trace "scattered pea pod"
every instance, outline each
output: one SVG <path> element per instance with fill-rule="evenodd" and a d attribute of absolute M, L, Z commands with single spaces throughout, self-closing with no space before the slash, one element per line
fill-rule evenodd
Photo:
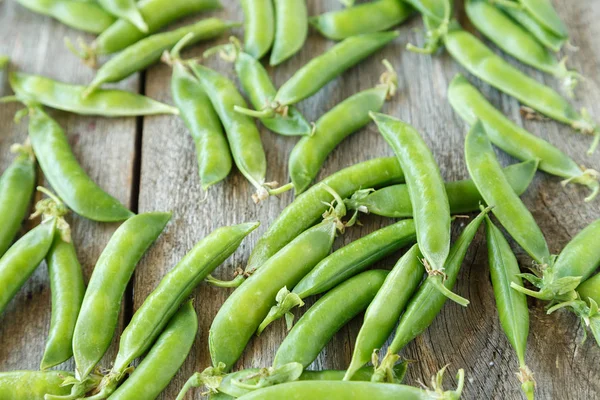
<path fill-rule="evenodd" d="M 515 7 L 505 6 L 502 4 L 496 4 L 512 18 L 531 33 L 538 41 L 551 50 L 555 52 L 559 52 L 567 39 L 556 35 L 548 30 L 536 20 L 526 11 Z"/>
<path fill-rule="evenodd" d="M 556 35 L 564 38 L 568 38 L 568 32 L 565 25 L 552 5 L 551 0 L 515 0 L 519 5 L 536 20 L 546 28 Z"/>
<path fill-rule="evenodd" d="M 332 11 L 310 18 L 309 23 L 321 33 L 324 37 L 334 40 L 340 40 L 357 35 L 382 31 L 389 29 L 402 23 L 406 20 L 414 13 L 414 9 L 409 5 L 403 1 L 391 0 L 376 0 L 371 2 L 365 3 L 337 11 Z"/>
<path fill-rule="evenodd" d="M 122 19 L 130 23 L 142 32 L 146 33 L 149 30 L 147 25 L 136 4 L 135 0 L 98 0 L 99 5 L 105 10 L 114 16 Z"/>
<path fill-rule="evenodd" d="M 0 398 L 3 400 L 44 400 L 45 394 L 60 395 L 65 395 L 69 393 L 70 387 L 61 385 L 66 378 L 72 378 L 72 373 L 64 371 L 53 370 L 44 372 L 36 371 L 18 371 L 4 372 L 0 373 Z"/>
<path fill-rule="evenodd" d="M 411 218 L 413 214 L 412 205 L 406 184 L 398 184 L 396 185 L 388 186 L 378 190 L 366 189 L 358 191 L 349 199 L 344 200 L 349 209 L 382 216 L 396 218 Z M 483 199 L 471 179 L 444 183 L 448 197 L 451 214 L 463 214 L 478 211 Z M 504 175 L 517 195 L 523 194 L 533 179 L 538 166 L 538 161 L 534 159 L 520 163 L 511 165 L 503 169 Z"/>
<path fill-rule="evenodd" d="M 244 15 L 244 50 L 252 57 L 257 60 L 263 57 L 269 50 L 273 43 L 275 32 L 275 25 L 274 6 L 272 0 L 242 0 L 241 3 Z"/>
<path fill-rule="evenodd" d="M 365 314 L 362 325 L 356 340 L 351 362 L 343 380 L 350 380 L 360 368 L 372 359 L 373 352 L 380 348 L 390 336 L 408 302 L 421 282 L 425 271 L 420 259 L 422 256 L 417 245 L 413 245 L 413 247 L 401 257 L 383 283 L 381 287 L 368 307 Z"/>
<path fill-rule="evenodd" d="M 170 213 L 151 212 L 137 215 L 130 218 L 117 229 L 106 246 L 96 264 L 89 282 L 75 328 L 73 342 L 73 351 L 77 369 L 77 377 L 81 382 L 90 374 L 96 365 L 101 359 L 110 345 L 116 328 L 123 295 L 136 265 L 147 250 L 160 234 L 171 217 Z"/>
<path fill-rule="evenodd" d="M 492 285 L 494 292 L 499 319 L 507 338 L 516 352 L 520 367 L 517 375 L 521 383 L 521 387 L 528 400 L 533 400 L 535 384 L 532 374 L 525 362 L 526 347 L 529 330 L 529 314 L 526 296 L 510 288 L 513 282 L 521 287 L 523 285 L 517 260 L 509 244 L 499 229 L 491 221 L 486 215 L 486 235 L 488 251 L 488 256 Z"/>
<path fill-rule="evenodd" d="M 178 114 L 178 109 L 151 99 L 142 95 L 114 89 L 100 89 L 83 99 L 86 86 L 73 85 L 53 80 L 45 77 L 14 72 L 9 74 L 9 82 L 16 95 L 0 98 L 0 102 L 15 101 L 20 101 L 27 104 L 41 104 L 53 108 L 82 115 L 95 115 L 107 117 L 139 116 L 161 114 Z"/>
<path fill-rule="evenodd" d="M 29 136 L 34 152 L 46 179 L 64 202 L 75 212 L 89 219 L 99 221 L 120 221 L 135 215 L 125 207 L 116 199 L 101 189 L 87 174 L 79 164 L 71 150 L 66 135 L 60 126 L 39 107 L 31 107 L 29 113 Z"/>
<path fill-rule="evenodd" d="M 582 170 L 578 164 L 556 147 L 544 140 L 535 136 L 512 122 L 485 99 L 485 97 L 461 75 L 457 75 L 450 84 L 448 90 L 448 98 L 450 103 L 455 110 L 468 124 L 473 125 L 480 120 L 490 141 L 509 154 L 521 160 L 540 159 L 539 169 L 554 175 L 564 178 L 563 184 L 571 182 L 588 186 L 593 191 L 585 200 L 590 201 L 596 196 L 600 189 L 598 181 L 598 173 L 594 170 Z"/>
<path fill-rule="evenodd" d="M 281 289 L 277 297 L 277 304 L 271 308 L 268 315 L 258 328 L 258 333 L 262 332 L 269 323 L 284 316 L 291 323 L 294 315 L 289 312 L 294 307 L 303 305 L 303 299 L 325 292 L 355 275 L 363 271 L 374 263 L 402 248 L 409 244 L 414 243 L 416 239 L 415 226 L 412 219 L 406 219 L 371 233 L 337 250 L 322 260 L 289 292 L 285 287 Z"/>
<path fill-rule="evenodd" d="M 14 145 L 10 150 L 16 154 L 15 159 L 3 173 L 0 179 L 0 218 L 3 222 L 3 226 L 0 230 L 0 258 L 11 245 L 21 226 L 22 222 L 26 215 L 32 199 L 35 186 L 36 173 L 35 168 L 35 158 L 30 145 L 26 143 L 25 145 Z"/>
<path fill-rule="evenodd" d="M 306 0 L 273 0 L 275 15 L 275 27 L 273 45 L 269 62 L 272 67 L 280 64 L 298 52 L 303 46 L 307 36 L 308 30 L 308 15 Z"/>

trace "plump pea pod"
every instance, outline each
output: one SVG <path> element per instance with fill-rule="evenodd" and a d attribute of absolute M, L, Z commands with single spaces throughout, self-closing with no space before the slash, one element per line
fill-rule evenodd
<path fill-rule="evenodd" d="M 419 287 L 416 293 L 412 296 L 400 321 L 392 341 L 381 364 L 377 365 L 372 381 L 379 382 L 392 380 L 394 375 L 392 368 L 399 358 L 398 352 L 419 335 L 427 329 L 441 310 L 448 298 L 438 290 L 437 285 L 430 275 Z M 457 279 L 464 258 L 477 231 L 489 209 L 486 209 L 468 224 L 452 246 L 445 267 L 446 279 L 442 282 L 448 290 L 452 289 Z"/>
<path fill-rule="evenodd" d="M 410 218 L 414 215 L 412 205 L 406 184 L 397 184 L 377 190 L 367 189 L 358 191 L 349 199 L 345 200 L 346 206 L 350 209 L 382 216 L 396 218 Z M 459 181 L 445 183 L 451 214 L 463 214 L 478 211 L 483 199 L 472 180 L 461 180 Z M 535 159 L 511 165 L 503 169 L 505 177 L 517 195 L 523 194 L 533 179 L 538 166 L 538 160 Z"/>
<path fill-rule="evenodd" d="M 402 1 L 394 0 L 377 0 L 358 5 L 337 11 L 332 11 L 310 18 L 309 23 L 321 33 L 324 37 L 334 40 L 340 40 L 357 35 L 382 31 L 389 29 L 402 23 L 406 20 L 414 13 L 414 9 L 408 4 Z"/>
<path fill-rule="evenodd" d="M 17 0 L 21 5 L 37 13 L 49 16 L 72 28 L 95 34 L 100 34 L 114 23 L 116 19 L 97 4 L 93 2 L 87 2 L 75 0 Z"/>
<path fill-rule="evenodd" d="M 586 198 L 586 202 L 592 200 L 597 194 L 600 189 L 597 171 L 582 169 L 577 163 L 560 150 L 548 142 L 532 134 L 515 124 L 485 99 L 483 95 L 461 75 L 457 75 L 449 85 L 448 94 L 449 101 L 454 109 L 468 124 L 474 125 L 479 119 L 484 127 L 487 135 L 491 142 L 509 154 L 521 160 L 540 159 L 539 169 L 554 175 L 565 178 L 564 184 L 571 182 L 588 186 L 593 192 Z"/>
<path fill-rule="evenodd" d="M 70 391 L 70 387 L 61 385 L 66 378 L 73 378 L 71 372 L 53 370 L 44 372 L 36 371 L 18 371 L 4 372 L 0 373 L 0 398 L 3 400 L 44 400 L 44 395 L 48 394 L 55 395 L 67 395 Z"/>
<path fill-rule="evenodd" d="M 422 253 L 428 274 L 440 278 L 434 280 L 438 285 L 439 290 L 454 301 L 464 306 L 468 305 L 468 300 L 452 293 L 441 283 L 444 275 L 444 265 L 449 253 L 451 235 L 450 230 L 451 219 L 448 199 L 439 168 L 430 150 L 418 132 L 411 126 L 395 118 L 379 113 L 370 113 L 380 132 L 394 151 L 405 174 L 407 186 L 412 205 L 417 238 L 417 242 Z"/>
<path fill-rule="evenodd" d="M 526 11 L 522 9 L 514 7 L 506 6 L 502 4 L 497 5 L 512 18 L 531 33 L 538 41 L 551 50 L 555 52 L 559 52 L 567 39 L 556 35 L 539 23 Z"/>
<path fill-rule="evenodd" d="M 134 359 L 143 355 L 154 342 L 169 320 L 176 312 L 179 307 L 205 277 L 226 260 L 239 246 L 244 238 L 258 226 L 258 222 L 253 222 L 219 228 L 197 243 L 194 247 L 161 281 L 157 287 L 145 300 L 121 335 L 118 353 L 114 365 L 109 374 L 105 376 L 99 388 L 98 398 L 102 398 L 112 392 L 127 373 L 129 365 Z"/>
<path fill-rule="evenodd" d="M 414 243 L 416 239 L 415 225 L 412 219 L 407 219 L 371 233 L 337 250 L 318 263 L 290 292 L 285 288 L 281 289 L 277 297 L 277 304 L 271 308 L 268 315 L 258 328 L 259 333 L 272 322 L 285 316 L 291 329 L 293 314 L 289 313 L 292 308 L 303 305 L 303 298 L 322 293 L 332 288 L 364 270 L 376 262 L 409 244 Z"/>
<path fill-rule="evenodd" d="M 595 149 L 600 139 L 600 131 L 596 124 L 592 122 L 586 112 L 578 113 L 569 102 L 553 89 L 540 83 L 521 72 L 495 53 L 473 35 L 456 26 L 444 36 L 444 41 L 447 49 L 454 59 L 474 75 L 497 89 L 510 95 L 531 108 L 551 118 L 569 125 L 578 132 L 594 135 L 594 140 L 588 152 L 590 155 Z"/>
<path fill-rule="evenodd" d="M 32 150 L 29 144 L 14 146 L 12 150 L 17 154 L 14 160 L 2 174 L 0 178 L 0 218 L 2 221 L 2 228 L 0 228 L 0 258 L 11 245 L 21 226 L 22 222 L 26 215 L 32 199 L 35 186 L 36 173 L 35 168 L 35 158 Z"/>
<path fill-rule="evenodd" d="M 308 14 L 306 0 L 273 0 L 275 11 L 275 28 L 273 44 L 269 62 L 272 67 L 280 64 L 298 52 L 302 47 L 306 39 L 308 31 Z"/>
<path fill-rule="evenodd" d="M 49 333 L 43 357 L 40 366 L 41 371 L 53 367 L 71 358 L 73 354 L 73 336 L 75 326 L 84 296 L 85 288 L 81 266 L 79 262 L 72 242 L 67 241 L 60 235 L 56 235 L 53 243 L 46 257 L 52 297 L 52 314 Z"/>
<path fill-rule="evenodd" d="M 292 287 L 321 260 L 331 251 L 338 221 L 335 217 L 329 217 L 319 224 L 305 231 L 265 262 L 263 266 L 253 274 L 238 288 L 230 295 L 217 314 L 211 326 L 209 333 L 209 345 L 211 357 L 214 366 L 224 363 L 227 370 L 231 369 L 242 353 L 251 337 L 257 330 L 261 322 L 268 314 L 270 307 L 274 304 L 278 290 L 283 287 Z"/>
<path fill-rule="evenodd" d="M 101 89 L 84 98 L 85 86 L 73 85 L 53 80 L 45 77 L 16 72 L 11 72 L 9 76 L 10 85 L 15 93 L 15 97 L 6 97 L 3 101 L 14 100 L 32 104 L 38 103 L 53 108 L 82 115 L 93 115 L 109 117 L 138 116 L 160 114 L 178 114 L 178 110 L 174 107 L 156 101 L 142 95 L 115 89 Z"/>
<path fill-rule="evenodd" d="M 425 270 L 420 260 L 422 256 L 417 245 L 413 245 L 411 249 L 401 257 L 385 280 L 374 298 L 366 310 L 362 326 L 357 337 L 351 362 L 343 380 L 350 380 L 359 369 L 372 359 L 373 353 L 383 345 L 390 336 L 407 304 L 422 280 Z"/>
<path fill-rule="evenodd" d="M 576 290 L 581 298 L 587 301 L 592 300 L 598 304 L 600 304 L 600 274 L 597 274 L 592 277 L 586 280 L 578 286 Z"/>
<path fill-rule="evenodd" d="M 39 225 L 30 231 L 13 244 L 0 259 L 0 286 L 2 289 L 0 292 L 0 313 L 1 315 L 10 301 L 33 273 L 45 257 L 52 244 L 57 222 L 55 218 L 50 218 Z"/>
<path fill-rule="evenodd" d="M 109 400 L 121 400 L 156 399 L 170 382 L 186 359 L 195 340 L 198 327 L 197 316 L 191 301 L 184 305 L 172 318 L 141 363 L 127 379 L 113 394 L 108 397 Z"/>
<path fill-rule="evenodd" d="M 237 89 L 234 83 L 224 76 L 215 71 L 191 61 L 188 65 L 200 82 L 208 96 L 224 127 L 235 164 L 248 181 L 258 190 L 254 198 L 257 202 L 269 196 L 267 190 L 264 186 L 266 171 L 266 158 L 259 132 L 252 118 L 233 111 L 234 106 L 246 107 L 247 105 L 244 99 Z"/>
<path fill-rule="evenodd" d="M 39 107 L 31 107 L 29 113 L 29 136 L 34 151 L 45 177 L 62 200 L 75 212 L 89 219 L 99 221 L 120 221 L 135 215 L 125 207 L 116 199 L 100 188 L 87 174 L 78 163 L 69 145 L 67 137 L 61 127 Z"/>
<path fill-rule="evenodd" d="M 389 271 L 383 270 L 370 270 L 362 273 L 342 283 L 320 298 L 300 319 L 290 331 L 280 346 L 275 355 L 273 366 L 278 367 L 293 362 L 298 362 L 305 368 L 314 361 L 325 346 L 329 343 L 336 332 L 349 322 L 353 318 L 368 307 L 383 283 Z"/>
<path fill-rule="evenodd" d="M 98 0 L 99 5 L 105 10 L 114 16 L 122 19 L 130 23 L 142 32 L 148 32 L 148 27 L 136 4 L 135 0 Z"/>
<path fill-rule="evenodd" d="M 125 221 L 115 232 L 106 246 L 96 264 L 89 282 L 75 328 L 73 343 L 73 349 L 77 370 L 78 379 L 82 380 L 88 376 L 107 350 L 113 337 L 118 321 L 118 317 L 124 292 L 137 264 L 147 250 L 158 237 L 171 217 L 171 213 L 151 212 L 134 216 Z"/>
<path fill-rule="evenodd" d="M 527 12 L 539 23 L 554 34 L 560 37 L 567 38 L 568 34 L 567 28 L 552 5 L 551 0 L 516 0 L 522 7 Z"/>
<path fill-rule="evenodd" d="M 535 261 L 541 264 L 550 262 L 550 255 L 546 241 L 543 234 L 534 219 L 531 213 L 512 189 L 504 175 L 482 123 L 477 121 L 466 136 L 465 143 L 465 157 L 468 170 L 476 186 L 487 204 L 494 207 L 492 212 L 515 240 Z"/>
<path fill-rule="evenodd" d="M 244 15 L 244 48 L 247 53 L 257 60 L 261 58 L 268 52 L 272 45 L 275 33 L 275 25 L 274 6 L 272 0 L 242 0 L 241 3 Z"/>
<path fill-rule="evenodd" d="M 490 4 L 487 0 L 468 0 L 466 4 L 466 11 L 469 18 L 476 28 L 501 49 L 518 60 L 539 70 L 550 74 L 563 81 L 565 88 L 571 94 L 580 76 L 577 72 L 569 71 L 566 66 L 566 58 L 559 62 L 554 54 L 514 20 L 494 5 Z"/>

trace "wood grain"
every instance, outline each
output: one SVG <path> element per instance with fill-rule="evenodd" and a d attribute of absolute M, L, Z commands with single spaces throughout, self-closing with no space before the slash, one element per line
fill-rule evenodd
<path fill-rule="evenodd" d="M 256 206 L 250 201 L 251 187 L 238 171 L 209 191 L 207 199 L 200 188 L 193 142 L 181 120 L 168 115 L 134 119 L 100 119 L 52 112 L 67 132 L 75 153 L 85 169 L 102 186 L 136 211 L 171 210 L 174 215 L 166 230 L 139 265 L 124 305 L 123 319 L 127 321 L 161 279 L 195 243 L 217 227 L 256 219 L 262 224 L 215 273 L 220 278 L 231 277 L 236 267 L 243 267 L 256 240 L 293 197 L 290 192 Z M 450 362 L 450 372 L 462 367 L 468 372 L 464 399 L 522 399 L 516 378 L 517 360 L 500 327 L 489 278 L 485 242 L 480 231 L 467 256 L 455 291 L 472 301 L 467 309 L 448 303 L 430 328 L 405 349 L 402 355 L 413 360 L 405 382 L 416 385 Z M 404 51 L 406 43 L 423 44 L 420 19 L 414 18 L 399 28 L 401 38 L 332 82 L 298 106 L 311 121 L 348 96 L 375 85 L 382 70 L 380 60 L 387 57 L 397 69 L 400 87 L 397 95 L 383 110 L 413 124 L 424 136 L 440 165 L 444 178 L 451 180 L 468 177 L 462 152 L 466 127 L 445 99 L 448 83 L 461 68 L 443 50 L 433 58 Z M 600 397 L 600 351 L 591 339 L 582 345 L 583 332 L 576 319 L 564 311 L 547 316 L 542 302 L 530 300 L 531 322 L 527 361 L 538 380 L 538 399 L 591 399 Z M 9 54 L 19 69 L 81 84 L 90 80 L 93 72 L 85 67 L 61 45 L 63 36 L 74 38 L 80 34 L 46 18 L 32 13 L 10 1 L 0 2 L 0 54 Z M 42 354 L 50 317 L 49 288 L 45 266 L 41 266 L 0 319 L 0 371 L 37 367 Z M 523 199 L 543 230 L 552 252 L 556 253 L 582 228 L 600 216 L 599 202 L 583 203 L 587 189 L 574 186 L 561 187 L 559 179 L 539 172 Z M 593 115 L 600 116 L 600 46 L 596 38 L 600 37 L 600 5 L 592 0 L 555 3 L 560 14 L 566 22 L 578 51 L 566 51 L 571 65 L 588 78 L 577 92 L 576 106 L 586 106 Z M 468 76 L 492 103 L 529 130 L 557 145 L 581 164 L 600 170 L 600 157 L 584 155 L 590 140 L 572 132 L 570 128 L 553 122 L 522 120 L 517 101 Z M 230 291 L 201 284 L 194 294 L 200 329 L 190 356 L 161 398 L 172 400 L 189 375 L 210 365 L 207 341 L 209 324 Z M 372 123 L 343 142 L 328 159 L 319 178 L 361 161 L 392 153 Z M 87 280 L 94 264 L 116 225 L 97 224 L 72 216 L 75 240 Z M 350 361 L 353 344 L 361 322 L 359 317 L 337 334 L 310 368 L 345 368 Z M 237 367 L 269 366 L 286 330 L 280 320 L 257 339 L 252 340 Z M 171 103 L 169 66 L 158 65 L 118 86 Z M 268 161 L 267 180 L 287 181 L 287 158 L 297 139 L 278 136 L 260 127 Z M 297 55 L 269 73 L 279 86 L 302 65 L 334 44 L 312 31 L 304 48 Z M 12 117 L 18 105 L 0 106 L 0 168 L 4 169 L 12 159 L 8 152 L 9 144 L 26 139 L 26 125 L 13 125 Z M 336 239 L 337 248 L 393 221 L 381 217 L 364 216 L 362 224 Z M 241 10 L 236 1 L 227 0 L 223 11 L 208 14 L 241 21 Z M 534 78 L 558 89 L 558 82 L 505 56 L 511 63 Z M 308 0 L 310 16 L 341 7 L 336 1 L 323 2 Z M 203 62 L 234 79 L 232 66 L 214 57 Z M 185 52 L 186 56 L 197 56 L 217 42 L 209 42 Z M 524 269 L 530 265 L 530 260 L 515 243 L 511 243 Z M 377 264 L 388 268 L 398 259 L 398 253 Z M 502 164 L 510 164 L 516 160 L 498 151 Z M 109 367 L 115 350 L 114 346 L 101 365 Z M 454 223 L 454 238 L 464 226 L 464 220 Z M 460 18 L 467 29 L 470 25 L 457 4 Z M 9 94 L 9 88 L 3 79 L 0 94 Z M 451 373 L 446 379 L 448 387 L 457 383 Z M 187 398 L 201 399 L 200 390 Z"/>

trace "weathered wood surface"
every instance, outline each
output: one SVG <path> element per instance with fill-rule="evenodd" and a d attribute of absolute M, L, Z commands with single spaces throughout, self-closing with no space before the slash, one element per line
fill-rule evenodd
<path fill-rule="evenodd" d="M 199 186 L 194 148 L 181 119 L 169 116 L 129 119 L 109 119 L 82 117 L 56 111 L 51 112 L 65 128 L 78 160 L 97 182 L 135 211 L 173 210 L 173 218 L 165 232 L 139 265 L 124 304 L 123 320 L 127 321 L 164 275 L 199 240 L 216 227 L 253 220 L 261 221 L 262 225 L 216 273 L 220 278 L 231 277 L 235 268 L 243 266 L 258 237 L 293 197 L 290 193 L 256 206 L 250 201 L 251 187 L 236 170 L 224 183 L 212 188 L 206 202 Z M 402 353 L 414 361 L 405 380 L 410 384 L 428 380 L 435 371 L 449 362 L 451 372 L 463 366 L 468 374 L 464 399 L 521 399 L 515 375 L 517 360 L 499 325 L 488 274 L 485 244 L 480 232 L 469 252 L 455 290 L 472 301 L 467 310 L 449 302 L 430 328 Z M 404 51 L 407 42 L 423 44 L 418 17 L 400 27 L 401 37 L 379 53 L 344 74 L 299 106 L 311 121 L 349 95 L 375 84 L 382 69 L 380 59 L 388 58 L 399 72 L 399 93 L 383 110 L 413 124 L 425 137 L 448 180 L 467 177 L 463 154 L 464 125 L 445 100 L 447 84 L 457 72 L 465 72 L 444 52 L 432 58 Z M 574 317 L 563 312 L 547 316 L 541 302 L 530 300 L 531 324 L 527 362 L 536 375 L 539 399 L 591 399 L 600 397 L 600 351 L 591 339 L 581 345 L 583 331 Z M 63 47 L 63 36 L 75 38 L 80 34 L 7 0 L 0 3 L 0 54 L 8 54 L 19 69 L 71 82 L 87 83 L 94 74 Z M 42 355 L 50 319 L 50 295 L 46 269 L 42 265 L 0 318 L 0 371 L 37 368 Z M 552 252 L 557 253 L 581 228 L 600 216 L 599 202 L 583 203 L 587 189 L 570 186 L 563 188 L 558 179 L 539 172 L 524 198 L 546 236 Z M 577 106 L 587 106 L 593 116 L 600 117 L 600 46 L 596 40 L 600 35 L 600 5 L 592 0 L 555 3 L 580 51 L 569 53 L 571 65 L 588 77 L 578 92 Z M 589 140 L 556 123 L 521 120 L 517 101 L 470 77 L 493 103 L 532 132 L 554 143 L 585 166 L 600 170 L 599 156 L 585 157 Z M 186 363 L 161 398 L 173 399 L 187 377 L 210 364 L 207 341 L 209 324 L 230 291 L 202 285 L 194 293 L 200 326 L 197 340 Z M 320 178 L 354 163 L 392 153 L 372 124 L 342 143 L 327 161 Z M 93 223 L 72 215 L 74 239 L 87 281 L 97 258 L 117 225 Z M 343 369 L 349 364 L 354 339 L 360 326 L 359 318 L 340 331 L 312 367 Z M 286 331 L 281 320 L 252 342 L 237 367 L 268 366 Z M 118 86 L 143 93 L 170 103 L 169 67 L 160 64 Z M 286 181 L 287 157 L 297 139 L 278 136 L 262 129 L 262 137 L 268 156 L 268 180 Z M 13 104 L 0 106 L 0 167 L 2 171 L 10 162 L 9 145 L 26 139 L 26 122 L 16 126 L 11 119 L 20 106 Z M 279 86 L 301 65 L 333 44 L 311 31 L 305 49 L 280 67 L 269 71 Z M 363 226 L 354 228 L 336 240 L 336 248 L 392 221 L 369 215 L 362 218 Z M 243 18 L 237 2 L 230 0 L 217 15 L 236 20 Z M 326 2 L 309 1 L 310 15 L 342 7 L 334 0 Z M 558 88 L 557 81 L 511 60 L 513 64 L 535 78 Z M 205 63 L 233 77 L 232 66 L 212 58 Z M 213 43 L 200 45 L 184 54 L 195 57 Z M 532 261 L 512 243 L 524 268 Z M 101 365 L 108 368 L 117 348 L 113 346 Z M 377 264 L 381 267 L 392 266 L 399 253 Z M 3 75 L 0 96 L 11 93 Z M 501 161 L 506 164 L 516 161 L 498 152 Z M 454 233 L 458 233 L 464 222 L 455 222 Z M 456 384 L 453 376 L 446 379 L 448 385 Z M 198 390 L 191 398 L 202 398 Z M 71 361 L 62 367 L 73 368 Z"/>

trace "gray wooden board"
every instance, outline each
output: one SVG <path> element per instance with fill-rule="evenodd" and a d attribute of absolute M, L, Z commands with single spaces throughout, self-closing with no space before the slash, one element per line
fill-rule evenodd
<path fill-rule="evenodd" d="M 256 206 L 250 201 L 251 187 L 236 169 L 225 182 L 211 189 L 206 200 L 199 186 L 194 146 L 181 120 L 170 115 L 135 119 L 109 119 L 82 117 L 55 111 L 51 112 L 64 127 L 79 162 L 100 185 L 136 211 L 171 210 L 174 217 L 164 233 L 138 266 L 132 285 L 124 300 L 122 319 L 126 322 L 163 277 L 192 246 L 216 227 L 253 220 L 263 223 L 215 273 L 220 278 L 231 277 L 236 267 L 243 267 L 255 242 L 293 197 L 290 192 Z M 461 367 L 466 368 L 467 380 L 464 392 L 465 399 L 521 399 L 515 374 L 518 362 L 500 327 L 489 280 L 485 242 L 480 231 L 468 254 L 455 290 L 472 301 L 468 309 L 449 302 L 429 329 L 403 351 L 403 356 L 413 360 L 405 382 L 415 385 L 428 381 L 430 376 L 445 364 L 450 364 L 447 386 L 455 385 L 454 372 Z M 397 96 L 385 106 L 384 111 L 412 123 L 423 135 L 439 163 L 445 179 L 452 180 L 467 177 L 463 154 L 463 140 L 466 128 L 445 100 L 447 84 L 457 72 L 466 73 L 444 51 L 432 58 L 404 51 L 406 43 L 423 43 L 420 20 L 415 18 L 400 27 L 399 39 L 329 84 L 317 94 L 299 105 L 309 120 L 313 120 L 351 94 L 374 85 L 382 69 L 380 62 L 385 56 L 398 69 L 400 86 Z M 531 324 L 527 361 L 538 380 L 538 399 L 591 399 L 600 397 L 600 352 L 591 339 L 582 345 L 583 331 L 575 318 L 564 311 L 546 316 L 543 303 L 530 299 Z M 48 18 L 34 14 L 9 0 L 0 3 L 0 53 L 9 55 L 18 69 L 67 81 L 85 83 L 94 75 L 62 45 L 64 35 L 73 38 L 82 35 Z M 50 293 L 46 270 L 42 265 L 0 318 L 0 370 L 35 369 L 40 363 L 50 319 Z M 523 198 L 544 232 L 552 252 L 556 253 L 582 228 L 600 216 L 598 202 L 583 203 L 587 189 L 573 186 L 561 187 L 559 179 L 539 172 Z M 596 41 L 600 34 L 600 5 L 592 0 L 556 3 L 559 12 L 566 22 L 578 51 L 567 51 L 572 66 L 588 77 L 577 93 L 576 103 L 600 118 L 600 47 Z M 585 157 L 589 139 L 573 133 L 570 128 L 553 122 L 522 120 L 517 101 L 469 77 L 496 106 L 528 129 L 555 144 L 581 164 L 600 170 L 599 156 Z M 161 398 L 173 399 L 187 377 L 210 364 L 207 339 L 210 322 L 231 290 L 219 289 L 203 284 L 193 293 L 199 318 L 199 331 L 191 354 Z M 393 154 L 372 123 L 342 143 L 327 160 L 319 178 L 360 161 Z M 97 258 L 117 225 L 94 223 L 72 215 L 74 239 L 87 281 Z M 310 368 L 345 368 L 350 361 L 353 344 L 361 322 L 359 317 L 338 333 Z M 283 321 L 276 322 L 259 338 L 252 340 L 236 368 L 268 366 L 285 333 Z M 171 103 L 169 67 L 159 64 L 117 86 L 144 94 Z M 278 136 L 260 127 L 268 161 L 267 180 L 287 181 L 287 157 L 297 139 Z M 0 169 L 11 162 L 10 145 L 26 139 L 26 121 L 16 126 L 11 119 L 20 106 L 13 104 L 0 106 Z M 305 47 L 293 58 L 276 69 L 268 69 L 277 85 L 281 85 L 301 65 L 334 44 L 311 31 Z M 336 239 L 337 248 L 393 221 L 383 218 L 364 215 L 362 224 Z M 237 2 L 230 0 L 217 15 L 240 21 L 242 16 Z M 309 1 L 310 16 L 342 6 L 333 0 L 326 2 Z M 511 63 L 531 76 L 558 89 L 557 81 L 507 58 Z M 233 78 L 232 66 L 215 58 L 204 62 Z M 184 53 L 188 56 L 197 56 L 214 43 L 201 44 Z M 521 249 L 511 242 L 524 269 L 531 262 Z M 400 253 L 378 263 L 377 267 L 391 267 Z M 101 366 L 110 367 L 116 348 L 114 344 Z M 498 151 L 501 162 L 508 165 L 516 160 Z M 11 93 L 3 74 L 0 95 Z M 455 238 L 466 222 L 458 220 L 453 227 Z M 201 398 L 199 390 L 188 398 Z M 72 361 L 61 367 L 73 368 Z M 315 301 L 309 298 L 306 308 Z"/>

